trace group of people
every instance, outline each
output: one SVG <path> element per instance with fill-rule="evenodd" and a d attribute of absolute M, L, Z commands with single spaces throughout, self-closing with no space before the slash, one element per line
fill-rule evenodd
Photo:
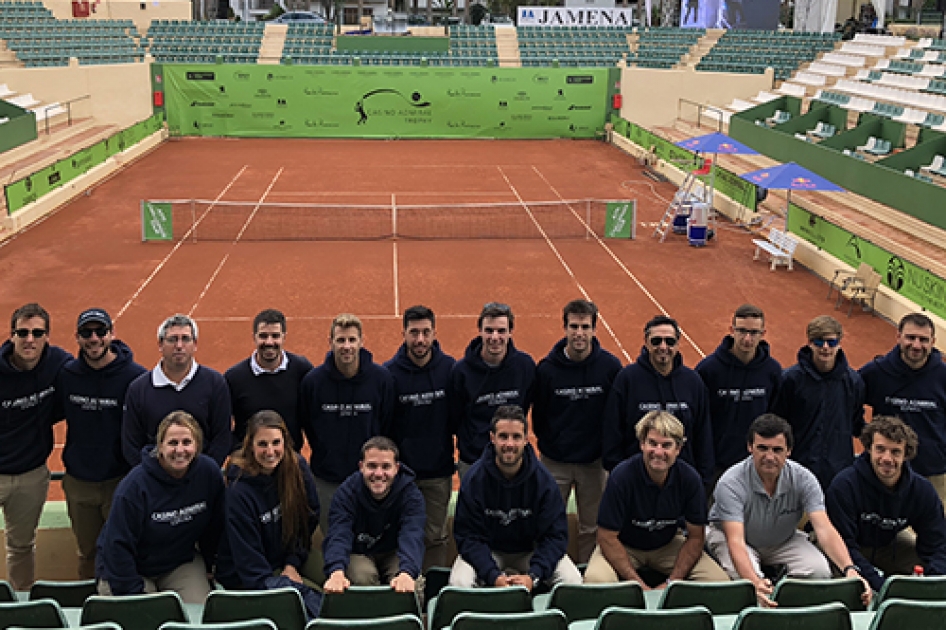
<path fill-rule="evenodd" d="M 151 371 L 137 364 L 104 309 L 90 308 L 77 317 L 77 357 L 48 343 L 50 314 L 34 303 L 13 312 L 10 339 L 0 347 L 0 499 L 6 524 L 8 578 L 19 591 L 32 584 L 35 534 L 48 487 L 54 423 L 67 420 L 63 487 L 78 548 L 80 578 L 97 577 L 100 593 L 117 595 L 172 589 L 188 601 L 202 602 L 214 580 L 231 589 L 297 588 L 311 616 L 317 614 L 322 592 L 342 592 L 351 584 L 387 584 L 400 591 L 413 591 L 426 567 L 447 565 L 449 507 L 455 471 L 461 479 L 452 531 L 458 549 L 450 584 L 495 586 L 636 580 L 645 588 L 661 588 L 673 580 L 751 579 L 762 605 L 772 605 L 772 581 L 783 575 L 802 577 L 850 576 L 864 580 L 866 600 L 888 575 L 922 566 L 928 574 L 946 574 L 946 369 L 936 348 L 934 322 L 917 312 L 899 322 L 896 347 L 855 372 L 844 358 L 841 323 L 824 315 L 811 321 L 796 364 L 784 370 L 770 354 L 762 310 L 740 305 L 718 349 L 692 369 L 682 364 L 679 324 L 663 314 L 646 322 L 640 357 L 626 367 L 596 339 L 598 312 L 593 302 L 575 299 L 563 308 L 564 335 L 538 364 L 513 344 L 514 313 L 507 304 L 486 303 L 477 320 L 478 332 L 457 361 L 437 343 L 435 314 L 425 306 L 410 307 L 403 315 L 403 342 L 389 361 L 379 365 L 363 344 L 362 322 L 352 314 L 339 314 L 331 323 L 328 354 L 319 366 L 285 349 L 288 322 L 281 312 L 267 308 L 253 319 L 254 353 L 222 374 L 195 361 L 199 326 L 185 314 L 168 317 L 157 329 L 160 360 Z M 583 578 L 568 554 L 566 503 L 574 490 L 578 516 L 577 561 L 589 563 Z M 323 555 L 312 551 L 315 529 L 323 535 Z M 641 578 L 645 566 L 663 577 L 662 583 Z M 866 451 L 855 459 L 852 440 L 858 436 Z M 529 411 L 538 449 L 529 441 Z M 864 404 L 872 408 L 872 422 L 864 422 Z M 312 454 L 308 463 L 300 452 L 306 442 Z"/>

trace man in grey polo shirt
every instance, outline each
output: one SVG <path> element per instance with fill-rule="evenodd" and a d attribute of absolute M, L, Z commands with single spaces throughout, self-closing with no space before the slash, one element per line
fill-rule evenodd
<path fill-rule="evenodd" d="M 734 579 L 748 579 L 754 584 L 760 605 L 771 608 L 777 605 L 770 597 L 774 585 L 762 574 L 761 565 L 784 564 L 789 577 L 826 579 L 831 577 L 831 570 L 825 557 L 796 526 L 806 514 L 825 553 L 845 577 L 859 577 L 864 585 L 863 599 L 866 606 L 871 597 L 871 589 L 858 572 L 842 539 L 827 517 L 823 493 L 815 476 L 802 465 L 788 460 L 793 444 L 792 428 L 787 421 L 773 414 L 763 414 L 751 423 L 747 438 L 750 457 L 728 469 L 719 480 L 714 493 L 715 502 L 709 514 L 710 526 L 706 542 L 723 569 Z"/>

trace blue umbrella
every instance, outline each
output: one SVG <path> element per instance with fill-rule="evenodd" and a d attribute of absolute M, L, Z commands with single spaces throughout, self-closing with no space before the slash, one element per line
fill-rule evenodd
<path fill-rule="evenodd" d="M 781 189 L 788 190 L 787 197 L 787 208 L 790 207 L 791 190 L 801 190 L 831 192 L 844 192 L 843 188 L 805 168 L 793 162 L 787 163 L 743 174 L 742 178 L 761 187 L 769 189 Z"/>
<path fill-rule="evenodd" d="M 712 133 L 706 135 L 695 137 L 675 143 L 676 145 L 693 151 L 718 154 L 759 154 L 755 150 L 734 140 L 725 134 L 719 133 Z"/>

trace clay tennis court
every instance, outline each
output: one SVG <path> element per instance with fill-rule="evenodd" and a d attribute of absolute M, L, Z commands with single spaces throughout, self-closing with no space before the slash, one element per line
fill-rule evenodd
<path fill-rule="evenodd" d="M 289 318 L 287 348 L 320 363 L 326 352 L 329 321 L 339 312 L 353 312 L 365 321 L 365 344 L 379 362 L 389 359 L 400 342 L 400 312 L 420 302 L 435 310 L 439 340 L 447 352 L 459 357 L 476 332 L 475 319 L 485 301 L 507 302 L 515 312 L 514 342 L 538 361 L 562 334 L 561 306 L 578 296 L 594 300 L 601 312 L 598 335 L 603 345 L 628 363 L 640 353 L 643 322 L 662 311 L 679 320 L 684 332 L 682 356 L 689 367 L 714 350 L 727 329 L 733 308 L 746 301 L 764 308 L 772 353 L 785 366 L 794 363 L 808 319 L 831 312 L 845 325 L 844 348 L 855 368 L 894 344 L 895 328 L 876 316 L 857 311 L 849 318 L 826 299 L 826 283 L 801 267 L 771 272 L 767 263 L 753 260 L 752 233 L 724 223 L 706 248 L 689 247 L 685 237 L 672 235 L 662 244 L 650 236 L 677 187 L 646 178 L 636 161 L 616 148 L 598 141 L 421 141 L 188 139 L 170 141 L 42 222 L 0 245 L 0 311 L 7 315 L 24 302 L 39 301 L 52 315 L 51 342 L 75 351 L 74 322 L 79 311 L 94 305 L 106 308 L 114 317 L 117 335 L 135 350 L 137 361 L 151 368 L 158 359 L 155 329 L 165 317 L 178 311 L 194 316 L 200 327 L 198 362 L 223 371 L 252 352 L 251 319 L 261 309 L 271 307 L 284 311 Z M 534 235 L 510 239 L 266 241 L 248 240 L 141 242 L 140 200 L 191 198 L 232 202 L 376 205 L 480 204 L 505 203 L 527 216 L 530 203 L 581 199 L 638 200 L 637 240 L 543 236 L 541 214 L 536 212 Z M 342 234 L 363 215 L 355 209 L 338 211 L 334 219 Z M 266 220 L 263 208 L 247 220 Z M 61 470 L 57 450 L 50 468 Z M 65 430 L 60 424 L 56 440 L 61 444 Z M 489 221 L 512 220 L 498 214 Z"/>

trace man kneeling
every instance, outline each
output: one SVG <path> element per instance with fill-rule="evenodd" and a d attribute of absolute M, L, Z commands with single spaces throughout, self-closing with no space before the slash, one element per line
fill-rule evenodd
<path fill-rule="evenodd" d="M 642 451 L 618 465 L 611 473 L 601 503 L 598 517 L 597 546 L 590 560 L 585 576 L 586 582 L 638 581 L 645 590 L 650 590 L 637 572 L 643 566 L 668 576 L 666 582 L 656 588 L 664 588 L 672 580 L 728 581 L 728 576 L 703 550 L 707 512 L 705 493 L 700 475 L 693 467 L 678 458 L 684 442 L 685 428 L 672 414 L 662 411 L 650 411 L 638 422 L 635 430 Z M 681 518 L 686 524 L 686 538 L 677 529 Z"/>

